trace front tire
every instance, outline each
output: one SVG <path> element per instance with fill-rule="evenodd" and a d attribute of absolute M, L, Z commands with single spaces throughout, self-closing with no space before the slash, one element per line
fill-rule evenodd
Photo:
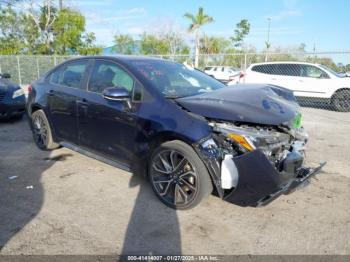
<path fill-rule="evenodd" d="M 55 149 L 59 147 L 59 144 L 55 143 L 52 136 L 52 132 L 47 118 L 43 110 L 36 110 L 31 116 L 31 120 L 33 135 L 34 141 L 35 143 L 40 149 L 45 150 L 51 150 Z"/>
<path fill-rule="evenodd" d="M 332 99 L 332 105 L 335 110 L 341 112 L 350 112 L 350 90 L 342 90 L 335 93 Z"/>
<path fill-rule="evenodd" d="M 204 164 L 195 151 L 187 144 L 181 141 L 176 140 L 163 143 L 153 152 L 149 167 L 149 179 L 153 189 L 158 198 L 165 204 L 174 209 L 189 209 L 194 207 L 200 203 L 202 199 L 210 195 L 213 189 L 209 174 Z"/>

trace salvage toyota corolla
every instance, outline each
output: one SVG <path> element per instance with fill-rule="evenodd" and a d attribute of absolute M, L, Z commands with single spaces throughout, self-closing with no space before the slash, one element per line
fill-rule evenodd
<path fill-rule="evenodd" d="M 200 71 L 181 64 L 158 59 L 128 56 L 118 57 L 85 57 L 64 62 L 30 86 L 27 108 L 34 139 L 39 148 L 49 150 L 64 146 L 113 165 L 147 176 L 155 193 L 161 201 L 172 208 L 185 209 L 194 207 L 204 198 L 213 193 L 225 200 L 241 206 L 263 206 L 280 195 L 289 193 L 308 182 L 310 178 L 320 170 L 324 164 L 311 169 L 303 166 L 305 145 L 308 139 L 301 126 L 301 117 L 298 106 L 292 93 L 281 87 L 269 85 L 240 85 L 230 88 Z"/>

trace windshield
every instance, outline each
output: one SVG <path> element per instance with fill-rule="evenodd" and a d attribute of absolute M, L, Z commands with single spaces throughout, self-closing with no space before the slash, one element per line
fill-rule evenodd
<path fill-rule="evenodd" d="M 330 73 L 337 77 L 345 77 L 345 75 L 338 73 L 328 67 L 323 65 L 319 65 L 320 67 L 326 70 Z"/>
<path fill-rule="evenodd" d="M 226 87 L 225 85 L 211 77 L 200 71 L 181 64 L 167 61 L 155 60 L 151 61 L 133 61 L 132 64 L 143 76 L 153 83 L 153 84 L 166 98 L 176 98 L 190 96 L 213 91 L 214 90 Z"/>

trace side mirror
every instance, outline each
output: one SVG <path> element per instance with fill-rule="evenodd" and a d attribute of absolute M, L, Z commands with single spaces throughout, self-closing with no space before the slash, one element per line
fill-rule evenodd
<path fill-rule="evenodd" d="M 11 75 L 7 73 L 2 73 L 4 74 L 0 74 L 0 77 L 3 78 L 7 78 L 7 79 L 11 78 Z"/>
<path fill-rule="evenodd" d="M 103 90 L 103 97 L 108 100 L 117 101 L 129 101 L 131 97 L 130 92 L 124 88 L 122 87 L 110 87 Z"/>

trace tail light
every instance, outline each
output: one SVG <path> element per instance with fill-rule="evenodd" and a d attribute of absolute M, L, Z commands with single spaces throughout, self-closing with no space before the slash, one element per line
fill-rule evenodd
<path fill-rule="evenodd" d="M 29 94 L 30 93 L 34 90 L 33 89 L 32 85 L 29 85 L 27 89 Z"/>
<path fill-rule="evenodd" d="M 243 72 L 241 72 L 239 78 L 243 78 L 245 75 Z"/>

